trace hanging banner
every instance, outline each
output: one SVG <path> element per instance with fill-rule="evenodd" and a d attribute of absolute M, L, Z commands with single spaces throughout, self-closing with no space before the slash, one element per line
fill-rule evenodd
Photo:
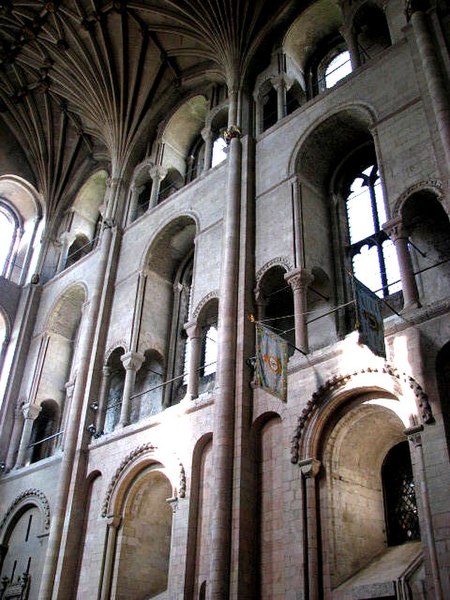
<path fill-rule="evenodd" d="M 287 342 L 281 337 L 261 325 L 256 324 L 256 353 L 255 376 L 255 384 L 283 400 L 287 401 L 287 376 L 288 346 Z"/>
<path fill-rule="evenodd" d="M 357 325 L 359 332 L 359 343 L 366 345 L 375 355 L 386 358 L 383 319 L 381 312 L 381 303 L 377 295 L 355 278 L 353 278 L 355 289 L 356 308 L 358 321 Z"/>

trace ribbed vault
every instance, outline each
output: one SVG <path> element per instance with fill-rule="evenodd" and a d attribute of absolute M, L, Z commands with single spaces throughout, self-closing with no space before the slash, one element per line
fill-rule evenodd
<path fill-rule="evenodd" d="M 52 216 L 69 187 L 72 176 L 91 164 L 92 159 L 105 152 L 114 176 L 122 176 L 133 157 L 148 140 L 149 134 L 170 106 L 190 90 L 211 81 L 220 81 L 236 88 L 241 84 L 248 65 L 266 33 L 276 25 L 294 3 L 290 0 L 275 2 L 271 0 L 165 0 L 92 2 L 88 0 L 43 1 L 33 0 L 3 0 L 0 4 L 0 113 L 24 150 Z"/>

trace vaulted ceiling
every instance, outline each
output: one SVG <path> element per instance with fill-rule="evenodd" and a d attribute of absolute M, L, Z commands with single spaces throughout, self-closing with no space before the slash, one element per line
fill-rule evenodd
<path fill-rule="evenodd" d="M 102 155 L 119 176 L 162 117 L 182 94 L 209 81 L 219 81 L 234 85 L 240 84 L 257 49 L 274 27 L 292 10 L 299 10 L 299 2 L 294 0 L 157 0 L 98 2 L 86 0 L 41 1 L 35 0 L 0 0 L 0 119 L 14 135 L 22 160 L 35 175 L 35 183 L 45 199 L 49 214 L 54 213 L 72 183 L 73 177 Z M 4 171 L 0 159 L 0 175 Z"/>

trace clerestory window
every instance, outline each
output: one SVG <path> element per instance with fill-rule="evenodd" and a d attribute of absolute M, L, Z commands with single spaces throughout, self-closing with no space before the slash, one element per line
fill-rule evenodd
<path fill-rule="evenodd" d="M 349 251 L 353 273 L 357 278 L 380 297 L 385 297 L 401 290 L 399 270 L 394 245 L 381 227 L 387 220 L 383 199 L 379 173 L 377 164 L 371 165 L 357 173 L 350 186 L 350 191 L 346 199 L 346 208 L 349 236 Z"/>

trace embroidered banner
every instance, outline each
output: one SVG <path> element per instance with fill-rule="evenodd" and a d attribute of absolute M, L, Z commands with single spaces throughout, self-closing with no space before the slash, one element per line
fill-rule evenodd
<path fill-rule="evenodd" d="M 353 278 L 355 286 L 355 293 L 359 335 L 359 342 L 366 345 L 373 353 L 384 358 L 386 358 L 383 319 L 381 314 L 380 299 L 368 288 L 355 278 Z"/>
<path fill-rule="evenodd" d="M 288 346 L 285 340 L 271 331 L 261 325 L 256 324 L 256 353 L 255 376 L 255 382 L 258 387 L 262 387 L 270 393 L 285 401 L 287 400 L 287 376 Z"/>

